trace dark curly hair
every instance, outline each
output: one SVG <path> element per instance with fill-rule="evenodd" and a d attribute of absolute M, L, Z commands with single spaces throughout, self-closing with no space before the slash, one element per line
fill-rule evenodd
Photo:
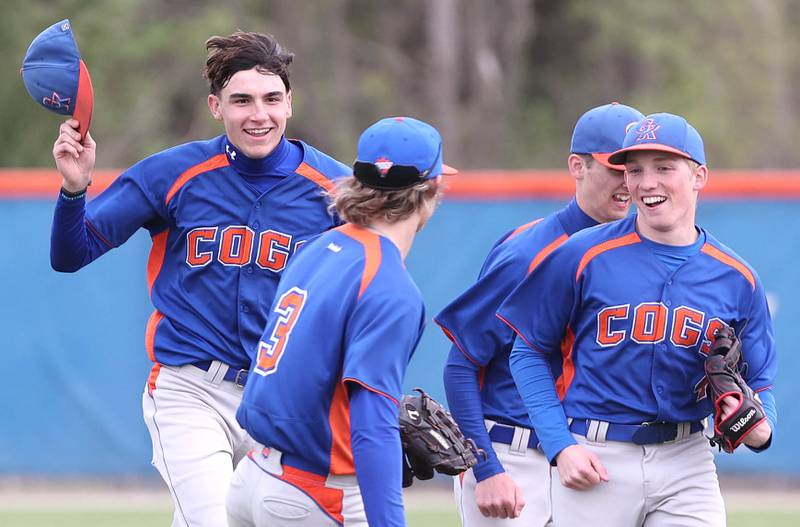
<path fill-rule="evenodd" d="M 279 76 L 283 82 L 287 91 L 290 91 L 289 72 L 289 67 L 293 60 L 294 54 L 284 49 L 271 34 L 238 31 L 227 37 L 213 36 L 206 41 L 208 56 L 203 74 L 209 83 L 210 94 L 218 95 L 234 74 L 240 71 L 256 68 L 260 73 L 271 73 Z"/>

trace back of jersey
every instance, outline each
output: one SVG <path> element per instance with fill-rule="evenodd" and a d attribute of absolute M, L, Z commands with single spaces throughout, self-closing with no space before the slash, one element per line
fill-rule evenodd
<path fill-rule="evenodd" d="M 282 277 L 271 313 L 254 358 L 252 370 L 237 417 L 241 425 L 259 442 L 305 460 L 303 468 L 319 473 L 354 474 L 350 440 L 349 410 L 346 382 L 353 382 L 393 399 L 399 399 L 406 366 L 421 333 L 424 316 L 420 294 L 405 270 L 400 253 L 392 242 L 369 231 L 350 225 L 345 225 L 322 236 L 301 250 Z"/>

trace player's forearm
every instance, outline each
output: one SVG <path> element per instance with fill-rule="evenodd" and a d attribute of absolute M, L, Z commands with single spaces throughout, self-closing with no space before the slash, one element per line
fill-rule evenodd
<path fill-rule="evenodd" d="M 762 434 L 753 436 L 760 430 L 755 430 L 745 438 L 745 445 L 755 452 L 760 452 L 764 451 L 770 447 L 775 433 L 778 419 L 776 403 L 774 396 L 770 388 L 757 393 L 767 419 L 769 429 L 768 433 L 762 426 Z"/>
<path fill-rule="evenodd" d="M 478 447 L 486 451 L 488 458 L 473 467 L 473 472 L 477 481 L 481 481 L 504 470 L 491 446 L 491 440 L 486 429 L 480 396 L 480 390 L 478 382 L 478 368 L 465 357 L 457 348 L 453 345 L 444 372 L 443 378 L 449 409 L 465 436 L 474 440 Z"/>
<path fill-rule="evenodd" d="M 393 527 L 402 527 L 406 526 L 403 508 L 402 481 L 402 454 L 397 413 L 397 407 L 387 398 L 351 383 L 350 398 L 351 442 L 357 478 L 369 524 Z"/>
<path fill-rule="evenodd" d="M 520 394 L 528 411 L 530 418 L 546 456 L 550 462 L 565 448 L 576 443 L 569 430 L 565 414 L 555 389 L 555 384 L 546 357 L 542 354 L 529 348 L 521 338 L 517 337 L 510 358 L 510 369 Z"/>
<path fill-rule="evenodd" d="M 108 250 L 108 246 L 99 241 L 87 227 L 84 220 L 86 196 L 75 199 L 67 199 L 60 194 L 55 207 L 51 236 L 51 244 L 50 253 L 51 265 L 54 270 L 62 272 L 74 272 L 86 265 Z"/>

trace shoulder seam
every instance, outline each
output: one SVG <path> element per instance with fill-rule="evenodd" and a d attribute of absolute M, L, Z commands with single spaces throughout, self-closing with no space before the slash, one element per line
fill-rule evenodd
<path fill-rule="evenodd" d="M 603 253 L 611 250 L 640 242 L 641 240 L 636 232 L 630 232 L 628 234 L 602 242 L 591 247 L 583 254 L 576 272 L 575 279 L 577 281 L 585 268 L 591 260 Z"/>
<path fill-rule="evenodd" d="M 749 269 L 745 263 L 738 258 L 707 242 L 701 247 L 701 252 L 734 269 L 740 273 L 748 282 L 753 290 L 756 286 L 754 273 Z"/>

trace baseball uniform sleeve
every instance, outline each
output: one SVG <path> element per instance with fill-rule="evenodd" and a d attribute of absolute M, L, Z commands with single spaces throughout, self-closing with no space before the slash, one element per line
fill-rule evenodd
<path fill-rule="evenodd" d="M 487 459 L 480 462 L 473 467 L 473 474 L 478 482 L 505 471 L 493 448 L 485 424 L 480 395 L 480 388 L 478 380 L 479 368 L 468 359 L 456 346 L 452 346 L 444 371 L 443 380 L 449 409 L 465 436 L 474 440 L 477 446 L 487 452 Z"/>
<path fill-rule="evenodd" d="M 513 331 L 494 315 L 503 301 L 526 274 L 528 263 L 519 251 L 515 251 L 506 244 L 497 245 L 487 258 L 478 280 L 466 291 L 447 306 L 435 317 L 435 321 L 455 345 L 473 362 L 480 366 L 485 366 L 490 362 L 498 348 L 508 345 L 513 339 Z"/>
<path fill-rule="evenodd" d="M 345 335 L 345 353 L 342 377 L 345 381 L 355 382 L 371 390 L 388 397 L 398 404 L 402 394 L 402 384 L 408 363 L 421 335 L 424 324 L 424 308 L 416 290 L 414 295 L 400 287 L 387 287 L 387 282 L 383 281 L 381 286 L 373 282 L 358 301 L 349 320 Z"/>
<path fill-rule="evenodd" d="M 514 379 L 546 456 L 551 463 L 562 450 L 576 442 L 569 432 L 567 419 L 557 394 L 551 370 L 545 357 L 540 353 L 528 347 L 521 339 L 516 338 L 510 357 L 510 368 Z"/>
<path fill-rule="evenodd" d="M 743 359 L 747 363 L 746 380 L 749 386 L 756 392 L 772 386 L 777 370 L 777 361 L 774 336 L 770 312 L 762 283 L 756 274 L 756 280 L 746 320 L 741 323 L 742 327 L 734 329 L 741 333 Z"/>
<path fill-rule="evenodd" d="M 120 176 L 101 194 L 86 205 L 86 225 L 111 248 L 116 247 L 128 240 L 141 226 L 156 231 L 165 228 L 166 212 L 148 187 L 148 180 L 143 173 L 148 170 L 157 170 L 157 166 L 148 168 L 153 162 L 148 160 L 135 165 Z"/>
<path fill-rule="evenodd" d="M 349 391 L 350 397 L 351 442 L 357 478 L 369 524 L 394 527 L 401 527 L 405 525 L 402 488 L 402 452 L 397 415 L 397 408 L 392 401 L 354 383 L 350 383 Z"/>
<path fill-rule="evenodd" d="M 537 351 L 548 355 L 560 352 L 560 345 L 569 324 L 571 315 L 577 307 L 578 283 L 576 279 L 577 262 L 574 256 L 575 252 L 571 238 L 541 262 L 534 271 L 527 275 L 502 304 L 496 315 L 516 332 L 527 345 Z"/>
<path fill-rule="evenodd" d="M 77 199 L 68 199 L 59 194 L 54 213 L 51 235 L 50 255 L 52 269 L 61 272 L 75 272 L 108 251 L 111 247 L 101 240 L 84 222 L 86 201 L 85 196 Z"/>

